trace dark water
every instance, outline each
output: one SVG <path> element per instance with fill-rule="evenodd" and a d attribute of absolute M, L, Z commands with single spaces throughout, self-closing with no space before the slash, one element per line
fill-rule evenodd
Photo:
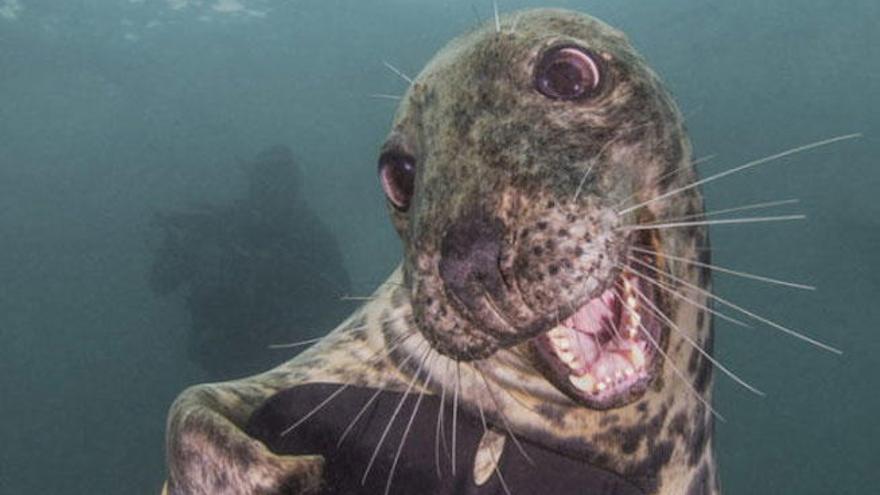
<path fill-rule="evenodd" d="M 222 203 L 242 195 L 242 164 L 269 145 L 291 146 L 303 171 L 301 196 L 338 247 L 353 293 L 368 293 L 395 264 L 399 252 L 375 178 L 375 157 L 392 115 L 394 103 L 366 95 L 403 92 L 402 82 L 381 66 L 385 59 L 413 74 L 450 38 L 491 13 L 488 2 L 212 0 L 145 0 L 111 1 L 0 0 L 0 433 L 0 493 L 156 493 L 163 477 L 162 440 L 166 408 L 183 386 L 215 377 L 186 354 L 189 315 L 180 297 L 157 298 L 146 284 L 154 247 L 149 225 L 153 212 L 199 202 Z M 686 114 L 698 155 L 718 155 L 702 169 L 706 175 L 797 145 L 850 132 L 864 132 L 864 138 L 817 150 L 713 183 L 706 191 L 710 210 L 775 199 L 798 198 L 807 222 L 719 227 L 712 232 L 717 264 L 818 285 L 818 292 L 799 292 L 718 275 L 719 294 L 844 349 L 839 358 L 761 326 L 749 331 L 719 323 L 718 357 L 769 393 L 757 399 L 722 377 L 716 385 L 717 407 L 728 421 L 718 426 L 718 454 L 726 493 L 872 493 L 878 485 L 878 354 L 880 214 L 876 193 L 880 188 L 876 156 L 880 150 L 880 5 L 875 0 L 675 1 L 561 1 L 551 4 L 589 12 L 626 31 L 668 83 Z M 551 3 L 503 1 L 503 10 Z M 320 329 L 307 329 L 289 340 L 315 335 Z M 330 297 L 328 312 L 343 303 Z"/>

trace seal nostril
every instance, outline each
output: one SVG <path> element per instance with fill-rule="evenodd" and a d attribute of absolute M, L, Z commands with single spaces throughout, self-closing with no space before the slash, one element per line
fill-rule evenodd
<path fill-rule="evenodd" d="M 469 307 L 475 307 L 485 293 L 496 299 L 501 299 L 504 294 L 504 283 L 499 265 L 504 229 L 501 221 L 482 212 L 476 212 L 464 216 L 454 223 L 446 232 L 441 243 L 441 256 L 439 266 L 440 276 L 449 292 L 460 302 Z"/>

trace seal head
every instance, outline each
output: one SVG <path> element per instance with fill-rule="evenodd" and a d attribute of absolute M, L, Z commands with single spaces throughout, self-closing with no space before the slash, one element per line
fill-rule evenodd
<path fill-rule="evenodd" d="M 403 101 L 379 159 L 379 173 L 394 224 L 405 244 L 404 269 L 417 327 L 436 350 L 461 362 L 483 359 L 503 349 L 525 344 L 531 360 L 560 390 L 581 403 L 602 409 L 628 403 L 641 395 L 656 376 L 669 331 L 651 308 L 666 310 L 667 302 L 655 287 L 664 267 L 657 255 L 671 241 L 656 231 L 628 229 L 674 210 L 693 211 L 701 205 L 685 197 L 621 215 L 622 206 L 648 198 L 658 189 L 658 181 L 689 159 L 689 148 L 679 114 L 660 82 L 620 32 L 592 18 L 567 11 L 539 10 L 523 12 L 517 30 L 479 29 L 449 44 L 417 77 Z M 688 180 L 692 171 L 684 168 L 675 180 Z"/>

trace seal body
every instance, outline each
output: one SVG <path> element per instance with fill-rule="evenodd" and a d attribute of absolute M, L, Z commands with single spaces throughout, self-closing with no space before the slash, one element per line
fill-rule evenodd
<path fill-rule="evenodd" d="M 379 476 L 386 492 L 395 492 L 395 468 L 406 481 L 421 469 L 415 453 L 405 454 L 409 432 L 436 451 L 437 476 L 457 476 L 466 458 L 467 476 L 452 493 L 475 493 L 493 483 L 513 493 L 503 474 L 513 455 L 557 460 L 529 465 L 537 480 L 559 466 L 577 466 L 608 482 L 606 493 L 718 494 L 712 446 L 711 373 L 712 320 L 706 310 L 709 271 L 689 261 L 707 261 L 708 239 L 703 227 L 661 228 L 663 221 L 700 216 L 702 205 L 681 116 L 658 79 L 621 33 L 586 15 L 560 10 L 533 10 L 513 14 L 451 42 L 425 68 L 405 94 L 379 159 L 380 180 L 389 200 L 389 214 L 404 244 L 404 261 L 367 303 L 316 345 L 274 370 L 239 381 L 196 386 L 183 392 L 170 411 L 167 440 L 170 493 L 319 493 L 352 481 L 341 479 L 334 450 L 307 441 L 319 427 L 339 438 L 340 453 L 353 436 L 372 439 L 366 445 L 360 486 Z M 422 405 L 437 417 L 433 445 L 415 420 Z M 311 397 L 319 384 L 327 397 L 304 410 L 282 405 Z M 374 430 L 363 430 L 371 413 L 382 410 L 391 415 Z M 457 416 L 476 433 L 456 444 Z M 350 408 L 351 421 L 331 422 L 334 408 Z M 397 406 L 381 409 L 387 394 L 398 394 Z"/>

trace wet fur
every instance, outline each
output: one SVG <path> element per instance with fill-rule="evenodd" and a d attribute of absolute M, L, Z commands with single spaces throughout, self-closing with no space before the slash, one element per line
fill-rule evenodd
<path fill-rule="evenodd" d="M 648 493 L 699 495 L 719 493 L 712 445 L 713 417 L 670 368 L 675 364 L 707 399 L 711 397 L 712 367 L 676 333 L 666 329 L 664 340 L 670 359 L 643 395 L 617 408 L 597 410 L 584 407 L 552 385 L 531 358 L 527 338 L 547 328 L 559 314 L 607 288 L 632 239 L 617 227 L 647 220 L 679 217 L 702 211 L 702 199 L 695 189 L 620 217 L 614 208 L 631 196 L 630 205 L 694 181 L 689 147 L 680 115 L 659 80 L 618 31 L 581 14 L 555 10 L 536 10 L 511 15 L 501 21 L 506 28 L 519 16 L 515 33 L 486 26 L 454 41 L 427 66 L 403 99 L 385 149 L 402 149 L 420 160 L 414 203 L 407 212 L 388 209 L 404 244 L 405 260 L 369 302 L 323 340 L 284 365 L 261 375 L 233 382 L 195 386 L 183 392 L 170 410 L 167 439 L 170 494 L 315 493 L 321 488 L 322 457 L 279 457 L 241 431 L 253 410 L 275 393 L 302 383 L 327 382 L 405 391 L 422 362 L 432 378 L 427 393 L 449 395 L 460 384 L 460 406 L 474 415 L 483 413 L 494 427 L 625 476 Z M 581 105 L 548 100 L 531 89 L 531 69 L 542 49 L 562 41 L 576 41 L 606 55 L 612 86 L 598 100 Z M 449 295 L 440 272 L 441 259 L 454 255 L 456 242 L 467 242 L 468 222 L 496 231 L 503 239 L 500 262 L 504 279 L 493 291 L 501 312 Z M 706 261 L 708 242 L 704 228 L 657 231 L 654 247 L 663 254 Z M 711 350 L 711 316 L 677 299 L 663 298 L 663 309 L 692 339 Z M 663 270 L 707 289 L 710 283 L 708 271 L 663 259 Z M 694 301 L 705 302 L 705 297 L 680 285 L 674 288 Z"/>

